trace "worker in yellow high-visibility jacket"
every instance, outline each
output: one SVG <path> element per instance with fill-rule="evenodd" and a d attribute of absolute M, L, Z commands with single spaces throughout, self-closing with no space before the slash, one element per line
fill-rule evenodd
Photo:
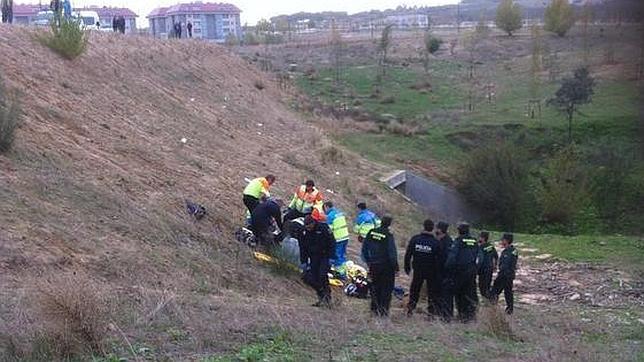
<path fill-rule="evenodd" d="M 354 232 L 358 234 L 358 238 L 359 242 L 363 241 L 369 231 L 377 227 L 381 227 L 381 222 L 379 218 L 372 211 L 367 208 L 366 202 L 359 202 L 357 205 L 358 210 L 358 214 L 354 222 Z"/>
<path fill-rule="evenodd" d="M 288 207 L 289 209 L 287 214 L 285 217 L 286 220 L 292 220 L 304 216 L 308 213 L 313 212 L 314 208 L 321 208 L 323 197 L 321 192 L 315 187 L 315 183 L 311 180 L 307 180 L 305 184 L 300 186 L 295 192 L 292 200 Z"/>
<path fill-rule="evenodd" d="M 345 266 L 346 260 L 346 251 L 350 236 L 347 220 L 343 212 L 338 209 L 332 202 L 328 201 L 324 203 L 324 212 L 326 215 L 326 221 L 330 228 L 336 242 L 335 245 L 335 254 L 332 260 L 332 264 L 335 270 L 340 273 L 341 276 L 346 277 L 346 270 Z"/>
<path fill-rule="evenodd" d="M 276 180 L 276 176 L 270 174 L 269 175 L 251 180 L 246 187 L 243 192 L 243 202 L 246 207 L 251 214 L 255 207 L 259 204 L 261 199 L 265 199 L 271 196 L 269 190 Z"/>

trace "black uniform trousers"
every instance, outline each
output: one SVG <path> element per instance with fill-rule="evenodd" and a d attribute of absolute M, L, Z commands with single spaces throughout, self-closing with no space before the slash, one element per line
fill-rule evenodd
<path fill-rule="evenodd" d="M 320 301 L 329 302 L 331 298 L 331 293 L 328 278 L 328 273 L 330 269 L 329 258 L 310 257 L 310 269 L 305 273 L 303 278 L 305 282 L 315 290 Z"/>
<path fill-rule="evenodd" d="M 440 308 L 439 306 L 440 298 L 440 279 L 436 274 L 426 270 L 420 270 L 414 269 L 413 272 L 412 281 L 410 287 L 410 297 L 407 310 L 412 311 L 415 309 L 420 298 L 420 294 L 423 284 L 427 284 L 428 312 L 430 314 L 436 314 Z"/>
<path fill-rule="evenodd" d="M 369 267 L 369 276 L 371 280 L 370 286 L 371 298 L 371 312 L 377 316 L 388 316 L 395 282 L 395 267 L 388 264 L 371 264 Z"/>
<path fill-rule="evenodd" d="M 480 293 L 483 298 L 490 299 L 490 291 L 492 279 L 493 270 L 490 268 L 479 271 L 478 276 L 478 284 Z"/>
<path fill-rule="evenodd" d="M 457 270 L 447 278 L 445 285 L 444 299 L 443 303 L 447 302 L 450 304 L 451 300 L 454 300 L 458 313 L 459 319 L 465 323 L 474 319 L 478 302 L 478 298 L 476 290 L 476 269 L 465 270 Z M 443 304 L 447 310 L 443 312 L 443 318 L 447 321 L 451 320 L 452 312 L 450 306 Z"/>
<path fill-rule="evenodd" d="M 490 292 L 489 291 L 491 300 L 495 303 L 498 301 L 498 297 L 503 290 L 506 303 L 506 311 L 509 315 L 513 313 L 513 278 L 505 276 L 497 276 L 495 281 Z"/>
<path fill-rule="evenodd" d="M 259 205 L 259 199 L 249 195 L 243 195 L 243 202 L 244 204 L 247 208 L 250 213 L 255 209 L 255 207 Z"/>

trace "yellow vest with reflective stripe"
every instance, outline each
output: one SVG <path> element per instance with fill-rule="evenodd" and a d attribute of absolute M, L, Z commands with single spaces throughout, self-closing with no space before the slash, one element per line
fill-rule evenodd
<path fill-rule="evenodd" d="M 338 212 L 336 217 L 330 227 L 336 241 L 343 241 L 349 239 L 349 232 L 347 223 L 346 218 L 341 212 Z"/>
<path fill-rule="evenodd" d="M 260 178 L 256 178 L 251 181 L 246 187 L 243 192 L 244 195 L 248 195 L 259 199 L 263 193 L 268 197 L 271 197 L 265 185 L 269 182 L 263 177 Z"/>

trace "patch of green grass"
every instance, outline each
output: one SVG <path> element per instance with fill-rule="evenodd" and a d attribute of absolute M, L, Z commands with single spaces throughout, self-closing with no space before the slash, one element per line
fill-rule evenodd
<path fill-rule="evenodd" d="M 623 267 L 631 266 L 641 270 L 644 266 L 644 253 L 641 252 L 644 247 L 644 238 L 633 236 L 613 236 L 591 235 L 570 236 L 550 235 L 517 235 L 516 240 L 522 242 L 524 246 L 537 248 L 541 254 L 550 254 L 557 258 L 568 261 L 575 262 L 594 262 L 609 263 Z M 519 254 L 521 250 L 519 246 Z"/>
<path fill-rule="evenodd" d="M 241 347 L 239 351 L 232 355 L 217 357 L 204 358 L 203 362 L 226 362 L 230 361 L 265 362 L 277 361 L 281 362 L 300 361 L 310 359 L 310 356 L 300 350 L 298 350 L 292 337 L 287 332 L 282 332 L 259 342 L 255 342 Z"/>
<path fill-rule="evenodd" d="M 429 330 L 421 335 L 410 335 L 394 332 L 368 332 L 356 336 L 346 344 L 346 346 L 336 353 L 336 359 L 343 361 L 390 361 L 401 360 L 409 356 L 425 356 L 427 361 L 458 361 L 465 360 L 464 358 L 456 355 L 442 345 Z"/>

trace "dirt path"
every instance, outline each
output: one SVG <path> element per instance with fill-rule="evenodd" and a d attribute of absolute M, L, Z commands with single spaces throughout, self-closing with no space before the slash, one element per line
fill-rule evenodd
<path fill-rule="evenodd" d="M 586 263 L 569 263 L 556 260 L 552 255 L 541 253 L 536 249 L 519 247 L 521 254 L 519 262 L 519 268 L 515 282 L 515 289 L 519 296 L 519 301 L 528 304 L 576 303 L 594 307 L 615 308 L 644 307 L 644 281 L 640 278 L 608 266 Z"/>

